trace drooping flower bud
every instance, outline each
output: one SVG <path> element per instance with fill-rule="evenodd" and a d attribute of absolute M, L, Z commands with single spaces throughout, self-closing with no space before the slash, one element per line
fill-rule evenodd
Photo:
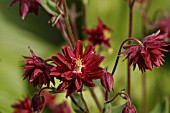
<path fill-rule="evenodd" d="M 35 94 L 32 99 L 32 106 L 34 113 L 36 111 L 38 113 L 44 108 L 45 100 L 44 96 L 38 95 L 40 94 Z"/>
<path fill-rule="evenodd" d="M 122 113 L 137 113 L 136 109 L 134 105 L 127 104 L 124 108 L 123 107 Z"/>
<path fill-rule="evenodd" d="M 114 80 L 112 74 L 108 72 L 104 72 L 101 79 L 101 83 L 106 90 L 110 92 L 112 90 L 113 91 L 114 90 L 113 86 L 114 84 Z"/>

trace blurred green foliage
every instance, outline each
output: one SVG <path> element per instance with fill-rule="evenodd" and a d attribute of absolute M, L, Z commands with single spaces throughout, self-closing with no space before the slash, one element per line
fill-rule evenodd
<path fill-rule="evenodd" d="M 19 61 L 23 61 L 22 55 L 30 55 L 28 48 L 29 45 L 34 51 L 38 55 L 47 58 L 55 54 L 55 51 L 61 51 L 61 45 L 66 45 L 63 40 L 60 32 L 55 28 L 48 24 L 48 20 L 50 20 L 50 16 L 40 7 L 39 16 L 35 16 L 32 14 L 27 15 L 24 21 L 20 19 L 19 12 L 19 4 L 16 4 L 11 8 L 8 6 L 11 0 L 0 0 L 0 112 L 5 113 L 11 113 L 12 111 L 11 104 L 16 103 L 18 99 L 22 99 L 30 94 L 27 85 L 28 82 L 23 80 L 21 68 L 20 66 L 24 64 Z M 91 28 L 98 24 L 97 18 L 101 18 L 105 24 L 113 29 L 113 37 L 111 41 L 113 50 L 106 51 L 102 52 L 102 55 L 107 56 L 103 64 L 104 67 L 108 65 L 108 70 L 111 71 L 120 45 L 123 40 L 127 38 L 128 34 L 128 6 L 125 0 L 89 0 L 89 3 L 87 7 L 88 17 L 88 28 Z M 168 101 L 163 101 L 166 96 L 170 96 L 170 87 L 169 89 L 170 81 L 169 71 L 170 61 L 170 54 L 167 54 L 166 57 L 167 62 L 164 62 L 164 66 L 160 67 L 159 69 L 155 69 L 151 72 L 148 71 L 146 76 L 147 82 L 147 113 L 168 113 Z M 132 100 L 136 107 L 139 113 L 141 112 L 142 100 L 142 77 L 141 73 L 137 70 L 132 71 Z M 122 62 L 123 58 L 119 62 L 115 75 L 115 85 L 114 83 L 115 90 L 114 94 L 122 89 L 126 88 L 126 62 Z M 158 9 L 164 9 L 170 12 L 170 0 L 154 0 L 148 12 L 149 19 L 153 17 L 154 12 Z M 138 11 L 136 7 L 134 10 L 134 23 L 133 36 L 136 38 L 142 38 L 141 25 L 141 18 Z M 87 102 L 91 110 L 97 113 L 98 111 L 93 108 L 97 109 L 95 104 L 91 101 L 91 97 L 87 98 L 88 93 L 84 93 L 86 94 Z M 125 102 L 119 99 L 113 104 L 118 105 L 123 105 Z M 83 36 L 81 26 L 79 26 L 79 31 L 81 31 L 81 40 Z M 102 96 L 97 88 L 96 92 L 99 92 L 99 97 Z M 83 17 L 78 22 L 82 24 Z M 82 10 L 80 6 L 78 10 Z M 163 111 L 159 110 L 161 109 L 166 109 Z M 160 17 L 163 15 L 159 15 Z"/>

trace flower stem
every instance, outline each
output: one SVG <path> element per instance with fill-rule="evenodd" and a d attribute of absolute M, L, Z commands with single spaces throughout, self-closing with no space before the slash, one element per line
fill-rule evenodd
<path fill-rule="evenodd" d="M 136 0 L 129 0 L 129 38 L 132 37 L 133 23 L 133 8 L 135 1 Z M 131 84 L 130 70 L 129 62 L 129 58 L 128 57 L 127 70 L 127 79 L 128 93 L 129 97 L 130 96 Z M 129 42 L 129 46 L 131 43 L 132 42 Z"/>
<path fill-rule="evenodd" d="M 63 0 L 63 5 L 65 14 L 64 15 L 64 19 L 66 26 L 70 39 L 73 46 L 75 45 L 75 39 L 73 35 L 73 34 L 69 20 L 68 13 L 67 9 L 66 2 L 67 1 Z"/>
<path fill-rule="evenodd" d="M 64 36 L 65 41 L 66 41 L 72 50 L 73 50 L 73 45 L 68 36 L 63 25 L 62 24 L 60 20 L 58 22 L 61 28 L 62 33 Z"/>
<path fill-rule="evenodd" d="M 119 59 L 120 58 L 121 50 L 122 49 L 124 44 L 128 41 L 134 41 L 138 43 L 141 47 L 144 47 L 143 43 L 137 39 L 135 38 L 129 38 L 125 40 L 124 40 L 121 45 L 119 49 L 118 53 L 114 67 L 112 71 L 112 75 L 114 75 L 115 71 L 116 70 Z"/>
<path fill-rule="evenodd" d="M 86 113 L 84 109 L 78 104 L 72 95 L 68 96 L 70 97 L 71 101 L 75 104 L 78 109 L 79 109 L 84 113 Z"/>
<path fill-rule="evenodd" d="M 84 22 L 84 28 L 87 29 L 88 28 L 87 23 L 88 19 L 87 21 L 87 3 L 82 3 L 84 4 L 83 8 L 83 12 Z"/>
<path fill-rule="evenodd" d="M 118 92 L 111 100 L 105 102 L 105 104 L 108 104 L 114 101 L 117 97 L 118 96 L 123 94 L 123 98 L 122 96 L 123 99 L 127 99 L 128 102 L 131 106 L 131 101 L 129 96 L 126 92 L 122 91 Z"/>
<path fill-rule="evenodd" d="M 39 94 L 40 95 L 43 90 L 48 89 L 56 89 L 53 87 L 42 87 L 44 88 L 40 89 Z"/>
<path fill-rule="evenodd" d="M 147 101 L 146 93 L 147 95 L 146 88 L 146 72 L 144 72 L 142 76 L 142 97 L 143 95 L 142 100 L 142 104 L 141 109 L 142 107 L 142 113 L 146 113 L 147 110 L 146 105 L 147 107 L 146 103 L 147 105 L 146 99 Z"/>
<path fill-rule="evenodd" d="M 109 93 L 106 89 L 105 96 L 105 100 L 107 103 L 108 99 L 108 93 Z M 104 105 L 102 112 L 103 113 L 107 112 L 106 111 L 106 109 Z"/>
<path fill-rule="evenodd" d="M 93 88 L 90 87 L 89 90 L 98 108 L 101 113 L 102 109 L 102 108 L 96 95 Z"/>
<path fill-rule="evenodd" d="M 85 107 L 87 113 L 89 113 L 89 110 L 86 102 L 85 101 L 84 96 L 83 98 L 83 94 L 84 93 L 80 92 L 80 96 Z"/>

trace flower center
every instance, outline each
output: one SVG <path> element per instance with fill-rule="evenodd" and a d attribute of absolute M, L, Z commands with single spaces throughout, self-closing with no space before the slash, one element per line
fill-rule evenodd
<path fill-rule="evenodd" d="M 104 30 L 103 33 L 104 33 L 104 37 L 107 39 L 111 38 L 112 35 L 110 30 Z"/>
<path fill-rule="evenodd" d="M 77 58 L 75 62 L 76 64 L 76 72 L 81 73 L 81 70 L 83 66 L 82 63 L 82 59 L 78 58 Z"/>

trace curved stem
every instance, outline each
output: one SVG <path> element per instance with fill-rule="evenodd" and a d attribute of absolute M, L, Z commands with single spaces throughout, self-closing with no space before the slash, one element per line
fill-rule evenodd
<path fill-rule="evenodd" d="M 143 43 L 137 39 L 135 38 L 129 38 L 125 40 L 124 40 L 121 45 L 119 49 L 116 61 L 114 67 L 112 71 L 112 75 L 114 75 L 115 70 L 116 70 L 119 59 L 121 53 L 121 49 L 122 49 L 124 44 L 128 41 L 132 41 L 132 40 L 136 42 L 142 47 L 144 47 Z"/>
<path fill-rule="evenodd" d="M 85 101 L 84 96 L 83 98 L 83 94 L 84 93 L 80 92 L 80 96 L 84 105 L 86 109 L 87 113 L 89 113 L 89 110 L 86 102 Z"/>
<path fill-rule="evenodd" d="M 75 104 L 78 109 L 79 109 L 84 113 L 86 113 L 84 109 L 78 104 L 72 95 L 68 96 L 70 97 L 71 101 Z"/>
<path fill-rule="evenodd" d="M 96 95 L 93 88 L 90 87 L 89 90 L 98 108 L 101 113 L 102 109 L 102 108 Z"/>
<path fill-rule="evenodd" d="M 53 87 L 44 87 L 41 89 L 40 90 L 38 94 L 40 95 L 43 90 L 48 89 L 56 89 Z"/>
<path fill-rule="evenodd" d="M 117 97 L 118 96 L 123 94 L 125 97 L 122 98 L 127 99 L 129 105 L 131 106 L 131 101 L 129 96 L 126 92 L 122 91 L 118 92 L 111 100 L 105 102 L 105 104 L 108 104 L 114 101 Z"/>

